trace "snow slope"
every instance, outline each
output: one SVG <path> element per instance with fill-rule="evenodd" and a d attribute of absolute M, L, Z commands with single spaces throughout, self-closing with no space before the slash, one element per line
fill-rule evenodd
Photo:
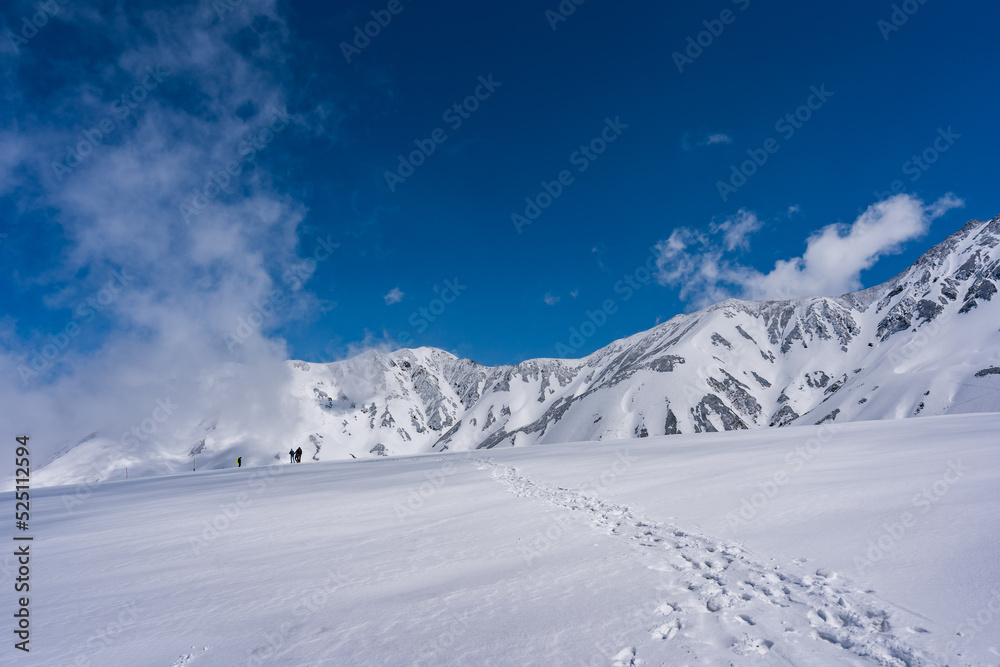
<path fill-rule="evenodd" d="M 208 471 L 33 491 L 32 652 L 22 658 L 6 640 L 0 663 L 40 665 L 692 665 L 1000 665 L 1000 414 L 976 414 L 810 426 L 404 457 Z M 2 561 L 3 589 L 10 591 L 11 556 Z M 11 619 L 13 594 L 2 595 L 3 615 Z"/>
<path fill-rule="evenodd" d="M 287 384 L 295 428 L 278 439 L 259 437 L 224 416 L 197 414 L 190 425 L 171 422 L 172 432 L 159 432 L 152 443 L 130 448 L 103 433 L 71 449 L 40 471 L 40 485 L 123 478 L 126 465 L 133 475 L 162 474 L 190 469 L 193 454 L 204 468 L 231 466 L 238 455 L 255 465 L 286 458 L 288 449 L 299 447 L 314 461 L 678 434 L 1000 410 L 1000 299 L 992 299 L 1000 282 L 1000 217 L 987 222 L 972 221 L 889 282 L 852 295 L 760 302 L 728 300 L 701 311 L 678 316 L 650 330 L 613 343 L 580 360 L 539 359 L 493 369 L 430 347 L 384 353 L 373 350 L 349 360 L 327 364 L 289 361 Z"/>

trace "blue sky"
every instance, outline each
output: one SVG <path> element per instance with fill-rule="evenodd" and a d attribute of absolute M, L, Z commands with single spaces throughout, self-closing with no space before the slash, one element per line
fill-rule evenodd
<path fill-rule="evenodd" d="M 52 395 L 92 393 L 96 410 L 110 386 L 132 388 L 198 374 L 205 366 L 288 358 L 330 362 L 370 347 L 434 345 L 490 365 L 570 352 L 575 357 L 725 296 L 776 298 L 810 293 L 835 294 L 887 280 L 968 220 L 999 214 L 996 26 L 1000 12 L 995 3 L 844 2 L 835 6 L 753 0 L 688 3 L 536 2 L 358 2 L 326 3 L 220 0 L 214 4 L 52 3 L 47 14 L 29 2 L 6 2 L 0 11 L 3 105 L 0 111 L 0 345 L 9 394 L 59 385 Z M 618 307 L 582 342 L 571 334 L 610 298 Z M 526 199 L 548 204 L 529 225 Z M 895 180 L 901 196 L 859 215 L 888 196 Z M 412 173 L 399 162 L 419 150 Z"/>

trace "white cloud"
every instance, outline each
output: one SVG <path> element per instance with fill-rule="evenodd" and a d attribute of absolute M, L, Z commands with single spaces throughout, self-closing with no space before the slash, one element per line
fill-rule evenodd
<path fill-rule="evenodd" d="M 719 145 L 731 144 L 733 140 L 731 136 L 725 133 L 719 132 L 710 133 L 695 141 L 692 140 L 691 133 L 685 132 L 682 136 L 680 143 L 682 150 L 686 152 L 690 152 L 696 147 L 705 147 Z"/>
<path fill-rule="evenodd" d="M 560 297 L 554 295 L 550 292 L 545 295 L 543 299 L 546 305 L 552 306 L 556 304 L 560 301 Z"/>
<path fill-rule="evenodd" d="M 883 256 L 900 252 L 904 243 L 925 235 L 934 219 L 964 203 L 949 193 L 927 207 L 918 199 L 908 195 L 899 195 L 871 206 L 851 225 L 837 223 L 823 227 L 808 238 L 806 251 L 799 257 L 777 261 L 769 272 L 764 273 L 732 259 L 726 255 L 737 249 L 748 249 L 748 235 L 760 228 L 760 222 L 753 214 L 742 210 L 735 216 L 720 223 L 712 222 L 708 234 L 687 228 L 676 228 L 670 237 L 657 245 L 660 283 L 680 288 L 681 298 L 698 307 L 703 307 L 729 297 L 763 300 L 819 295 L 836 296 L 862 288 L 860 274 L 870 268 Z"/>
<path fill-rule="evenodd" d="M 755 214 L 744 209 L 740 209 L 737 214 L 720 222 L 713 221 L 710 226 L 712 234 L 722 233 L 726 250 L 731 251 L 738 249 L 749 250 L 749 236 L 759 230 L 764 225 Z"/>
<path fill-rule="evenodd" d="M 302 275 L 300 252 L 311 256 L 316 241 L 298 236 L 306 208 L 272 185 L 265 163 L 281 142 L 301 128 L 295 116 L 247 169 L 185 225 L 179 207 L 238 155 L 240 143 L 278 112 L 287 113 L 282 71 L 289 33 L 272 0 L 248 0 L 221 21 L 210 6 L 169 6 L 129 15 L 120 7 L 104 18 L 94 11 L 83 18 L 89 32 L 115 53 L 109 62 L 72 78 L 63 87 L 47 91 L 50 108 L 13 111 L 54 115 L 18 132 L 17 152 L 0 160 L 0 194 L 31 199 L 23 205 L 51 211 L 51 223 L 60 229 L 48 249 L 51 268 L 31 279 L 50 286 L 44 304 L 67 309 L 98 293 L 114 269 L 135 276 L 91 323 L 66 315 L 81 328 L 51 366 L 23 384 L 18 368 L 28 366 L 49 335 L 59 336 L 61 329 L 33 331 L 25 325 L 0 350 L 0 432 L 33 432 L 39 444 L 39 464 L 56 449 L 93 431 L 112 439 L 150 414 L 159 399 L 171 398 L 181 406 L 176 416 L 158 426 L 155 443 L 183 456 L 199 438 L 193 424 L 213 415 L 248 442 L 280 450 L 296 417 L 286 399 L 287 351 L 283 340 L 272 338 L 274 329 L 313 309 L 316 298 L 284 278 L 291 269 Z M 80 141 L 80 132 L 111 113 L 105 101 L 91 92 L 117 76 L 133 81 L 154 65 L 170 70 L 161 87 L 149 93 L 111 141 L 99 142 L 73 172 L 57 180 L 51 165 Z M 238 112 L 249 100 L 261 113 L 247 119 Z M 180 94 L 194 104 L 171 105 Z M 12 139 L 0 128 L 0 146 Z M 19 188 L 18 177 L 36 186 Z"/>
<path fill-rule="evenodd" d="M 387 293 L 384 297 L 385 303 L 388 305 L 392 305 L 398 303 L 404 298 L 404 293 L 399 287 L 395 287 Z"/>

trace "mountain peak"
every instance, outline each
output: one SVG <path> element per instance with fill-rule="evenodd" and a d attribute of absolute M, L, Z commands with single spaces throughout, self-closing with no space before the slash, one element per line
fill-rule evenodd
<path fill-rule="evenodd" d="M 177 443 L 174 454 L 149 451 L 145 456 L 166 458 L 128 464 L 137 471 L 171 469 L 197 445 L 200 462 L 226 461 L 238 451 L 247 462 L 269 460 L 301 445 L 315 461 L 559 442 L 607 440 L 669 434 L 722 431 L 982 411 L 1000 411 L 1000 374 L 994 372 L 1000 347 L 996 292 L 1000 277 L 1000 216 L 986 222 L 973 220 L 927 252 L 909 268 L 883 284 L 853 294 L 766 301 L 728 299 L 698 312 L 678 315 L 652 328 L 612 343 L 581 359 L 530 359 L 515 365 L 488 367 L 437 348 L 368 350 L 356 357 L 330 363 L 289 362 L 289 389 L 297 425 L 279 442 L 254 439 L 220 416 L 211 431 L 191 427 L 197 439 Z M 62 481 L 82 481 L 92 468 L 82 454 L 57 458 L 44 470 Z M 98 437 L 78 445 L 73 452 L 92 447 L 96 456 L 118 444 Z"/>

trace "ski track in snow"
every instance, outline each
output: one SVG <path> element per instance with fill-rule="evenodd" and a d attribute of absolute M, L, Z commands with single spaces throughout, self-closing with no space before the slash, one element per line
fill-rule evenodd
<path fill-rule="evenodd" d="M 663 600 L 654 613 L 662 618 L 645 629 L 654 640 L 689 643 L 692 653 L 703 653 L 699 630 L 710 623 L 725 635 L 737 638 L 730 648 L 735 655 L 760 657 L 772 652 L 786 664 L 795 664 L 795 655 L 786 655 L 785 638 L 799 641 L 804 636 L 839 648 L 869 663 L 886 667 L 922 667 L 940 664 L 894 634 L 890 616 L 909 616 L 900 609 L 885 603 L 871 593 L 840 584 L 836 573 L 819 568 L 814 575 L 798 576 L 783 571 L 778 566 L 761 564 L 740 544 L 709 538 L 667 523 L 652 521 L 628 506 L 613 503 L 588 492 L 559 487 L 524 477 L 516 468 L 497 463 L 492 459 L 474 459 L 482 469 L 491 469 L 493 478 L 518 497 L 539 499 L 573 512 L 581 512 L 610 536 L 628 540 L 634 549 L 656 556 L 663 562 L 648 566 L 669 576 L 669 599 Z M 611 659 L 613 665 L 642 665 L 635 647 L 625 647 Z M 904 624 L 899 626 L 912 634 L 926 634 L 925 629 Z"/>

